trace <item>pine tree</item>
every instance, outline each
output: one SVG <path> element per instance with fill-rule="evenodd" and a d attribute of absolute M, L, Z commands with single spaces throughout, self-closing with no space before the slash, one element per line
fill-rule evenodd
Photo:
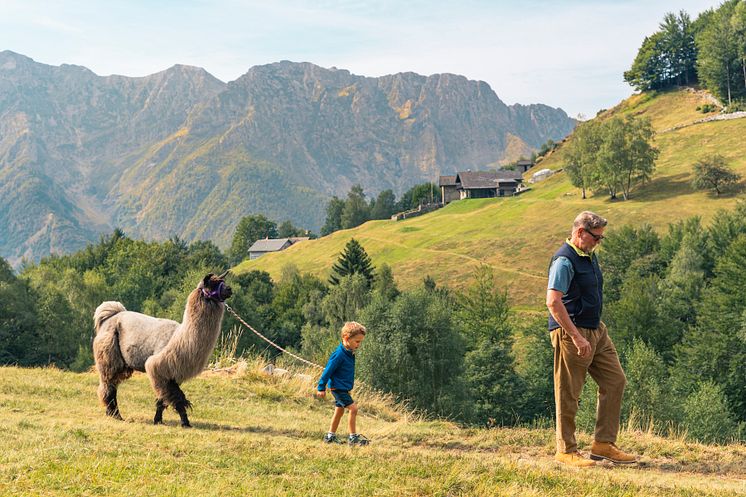
<path fill-rule="evenodd" d="M 374 279 L 374 268 L 370 258 L 360 243 L 356 241 L 353 237 L 346 245 L 344 250 L 337 261 L 333 266 L 329 281 L 332 285 L 337 285 L 342 277 L 358 273 L 362 274 L 367 279 L 369 288 L 372 286 Z"/>

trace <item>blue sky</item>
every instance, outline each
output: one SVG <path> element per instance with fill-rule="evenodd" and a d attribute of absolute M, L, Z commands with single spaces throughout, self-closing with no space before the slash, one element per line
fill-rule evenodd
<path fill-rule="evenodd" d="M 426 75 L 448 72 L 487 82 L 505 103 L 543 103 L 564 109 L 568 114 L 592 117 L 599 109 L 610 107 L 633 92 L 621 79 L 645 36 L 654 33 L 665 12 L 685 10 L 694 18 L 704 10 L 718 6 L 720 2 L 701 0 L 624 0 L 610 1 L 558 0 L 497 1 L 471 0 L 452 1 L 334 0 L 297 1 L 285 0 L 131 0 L 127 1 L 77 0 L 0 0 L 0 50 L 11 50 L 48 64 L 72 63 L 85 66 L 100 75 L 144 76 L 178 64 L 198 65 L 225 82 L 238 78 L 252 66 L 284 60 L 312 62 L 321 66 L 343 68 L 360 75 L 373 76 L 409 71 Z"/>

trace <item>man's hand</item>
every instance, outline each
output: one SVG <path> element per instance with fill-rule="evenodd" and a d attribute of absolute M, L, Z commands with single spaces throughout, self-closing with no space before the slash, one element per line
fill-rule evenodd
<path fill-rule="evenodd" d="M 578 351 L 578 355 L 582 358 L 586 358 L 590 356 L 591 351 L 591 347 L 589 341 L 578 332 L 574 335 L 571 335 L 571 338 Z"/>
<path fill-rule="evenodd" d="M 322 391 L 320 391 L 316 390 L 316 395 L 318 398 L 322 398 L 322 399 L 326 397 L 326 390 Z"/>

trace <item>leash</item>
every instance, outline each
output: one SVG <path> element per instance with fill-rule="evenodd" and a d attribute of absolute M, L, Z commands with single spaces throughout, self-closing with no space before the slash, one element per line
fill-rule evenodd
<path fill-rule="evenodd" d="M 242 319 L 229 305 L 224 302 L 225 307 L 235 318 L 256 335 L 277 349 L 284 353 L 289 355 L 295 359 L 300 361 L 310 366 L 320 369 L 324 370 L 324 367 L 300 357 L 297 355 L 292 353 L 281 347 L 260 333 Z"/>

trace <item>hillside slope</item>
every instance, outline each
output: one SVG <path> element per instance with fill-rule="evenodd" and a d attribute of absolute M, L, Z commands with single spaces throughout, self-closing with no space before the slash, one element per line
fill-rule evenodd
<path fill-rule="evenodd" d="M 741 195 L 725 195 L 718 198 L 706 192 L 696 191 L 691 187 L 691 169 L 696 160 L 718 153 L 724 155 L 736 171 L 746 177 L 746 119 L 692 124 L 704 117 L 695 107 L 710 101 L 708 94 L 687 90 L 680 90 L 656 95 L 635 95 L 605 114 L 621 113 L 648 116 L 657 132 L 656 145 L 661 151 L 652 181 L 633 190 L 629 201 L 610 201 L 602 191 L 583 200 L 578 189 L 571 186 L 564 173 L 557 174 L 542 182 L 532 185 L 530 191 L 513 198 L 467 200 L 454 202 L 437 212 L 403 221 L 375 221 L 316 240 L 298 244 L 285 251 L 242 263 L 236 270 L 263 269 L 278 277 L 284 264 L 293 264 L 301 270 L 326 278 L 333 262 L 351 237 L 360 241 L 376 265 L 383 263 L 391 265 L 397 282 L 405 289 L 418 284 L 426 274 L 441 284 L 458 287 L 467 283 L 474 268 L 481 264 L 492 265 L 502 284 L 509 288 L 513 302 L 521 306 L 540 307 L 543 301 L 548 261 L 556 246 L 568 235 L 573 218 L 581 210 L 593 210 L 609 219 L 609 229 L 626 224 L 651 223 L 658 231 L 666 231 L 668 223 L 696 215 L 708 221 L 718 209 L 733 207 Z M 563 151 L 561 147 L 525 175 L 543 168 L 557 170 L 563 167 Z"/>
<path fill-rule="evenodd" d="M 444 421 L 419 421 L 376 394 L 360 392 L 355 396 L 361 405 L 360 430 L 373 441 L 369 447 L 330 446 L 320 442 L 332 411 L 332 400 L 320 401 L 310 397 L 311 380 L 268 377 L 258 372 L 258 361 L 229 371 L 206 372 L 183 387 L 195 407 L 190 417 L 195 428 L 188 430 L 178 427 L 177 417 L 170 409 L 165 412 L 165 425 L 152 426 L 153 395 L 146 377 L 138 373 L 120 388 L 120 405 L 126 422 L 109 419 L 96 401 L 97 376 L 93 373 L 76 374 L 53 369 L 0 368 L 0 445 L 0 496 L 74 496 L 85 495 L 174 496 L 335 496 L 349 495 L 406 496 L 422 495 L 505 496 L 576 495 L 612 497 L 647 496 L 730 496 L 746 494 L 746 447 L 739 445 L 716 447 L 663 439 L 642 433 L 622 432 L 619 443 L 642 455 L 642 465 L 628 468 L 603 465 L 585 471 L 560 467 L 553 462 L 553 431 L 549 429 L 463 429 Z M 580 445 L 590 445 L 590 434 L 580 434 Z"/>

